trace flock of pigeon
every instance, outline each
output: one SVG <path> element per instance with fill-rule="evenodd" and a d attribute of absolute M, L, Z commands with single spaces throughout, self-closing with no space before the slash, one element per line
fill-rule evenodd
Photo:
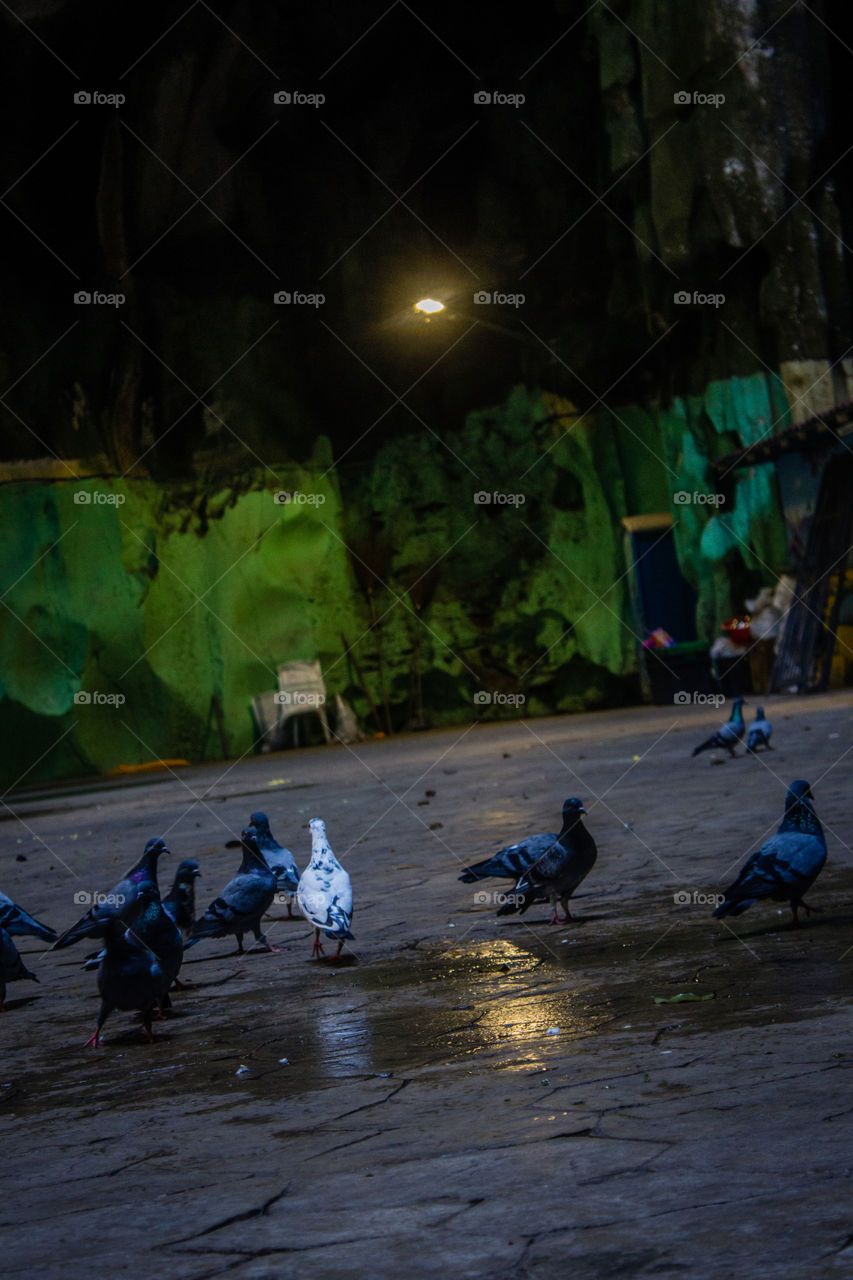
<path fill-rule="evenodd" d="M 736 756 L 735 747 L 743 741 L 746 728 L 742 710 L 745 701 L 744 697 L 736 697 L 733 701 L 730 718 L 717 732 L 695 748 L 692 753 L 694 757 L 705 750 L 713 748 L 726 748 L 732 757 Z M 755 719 L 748 728 L 746 754 L 756 754 L 760 746 L 771 751 L 770 739 L 772 732 L 772 725 L 765 715 L 763 707 L 757 707 Z"/>
<path fill-rule="evenodd" d="M 459 879 L 466 884 L 494 877 L 514 880 L 514 889 L 506 895 L 497 915 L 524 913 L 533 902 L 551 901 L 553 912 L 550 924 L 570 922 L 569 899 L 595 865 L 598 847 L 580 818 L 586 811 L 580 798 L 570 798 L 564 803 L 561 832 L 535 835 L 465 869 Z M 820 909 L 807 906 L 803 898 L 823 867 L 827 853 L 824 833 L 816 814 L 809 782 L 796 779 L 788 789 L 780 828 L 746 863 L 736 881 L 726 890 L 714 916 L 738 915 L 763 898 L 789 903 L 796 928 L 800 906 L 809 914 Z M 718 731 L 694 749 L 693 756 L 713 747 L 726 748 L 734 758 L 736 745 L 747 735 L 747 754 L 756 754 L 760 747 L 771 750 L 772 726 L 760 706 L 747 734 L 742 712 L 745 699 L 736 697 L 729 720 Z M 562 920 L 556 911 L 558 901 L 564 912 Z"/>
<path fill-rule="evenodd" d="M 206 939 L 235 935 L 239 954 L 243 954 L 243 936 L 253 932 L 257 944 L 271 951 L 282 950 L 268 943 L 261 929 L 261 919 L 280 892 L 291 916 L 293 895 L 303 916 L 314 926 L 313 956 L 325 959 L 320 933 L 338 942 L 338 956 L 345 940 L 354 938 L 350 930 L 353 908 L 351 880 L 332 852 L 322 819 L 311 819 L 312 857 L 301 876 L 292 853 L 274 840 L 265 813 L 252 814 L 249 827 L 241 833 L 242 860 L 235 875 L 199 918 L 195 918 L 195 879 L 201 874 L 197 861 L 187 859 L 179 864 L 171 892 L 161 901 L 157 878 L 158 860 L 169 851 L 162 838 L 149 839 L 142 856 L 109 894 L 101 895 L 87 913 L 60 935 L 0 893 L 0 1008 L 2 1012 L 7 982 L 22 979 L 39 980 L 23 964 L 11 935 L 33 935 L 61 949 L 88 937 L 103 940 L 103 950 L 88 960 L 86 968 L 97 967 L 101 1005 L 96 1027 L 86 1046 L 99 1046 L 101 1029 L 112 1010 L 140 1011 L 150 1040 L 153 1014 L 171 1006 L 169 990 L 183 985 L 178 977 L 185 951 Z"/>
<path fill-rule="evenodd" d="M 330 848 L 323 820 L 311 819 L 312 858 L 301 876 L 292 853 L 273 838 L 266 814 L 254 813 L 241 837 L 242 860 L 236 874 L 199 919 L 195 918 L 195 879 L 201 874 L 197 861 L 181 861 L 170 893 L 161 901 L 157 880 L 157 860 L 168 850 L 162 839 L 150 839 L 140 860 L 115 887 L 60 936 L 0 893 L 0 1013 L 8 981 L 37 978 L 25 968 L 11 935 L 31 934 L 62 949 L 84 938 L 103 939 L 103 950 L 89 959 L 86 967 L 97 967 L 101 1006 L 96 1028 L 86 1045 L 98 1046 L 103 1025 L 112 1010 L 140 1011 L 150 1039 L 152 1015 L 170 1007 L 169 989 L 182 986 L 178 977 L 184 952 L 204 940 L 234 934 L 241 955 L 244 935 L 253 933 L 256 944 L 277 952 L 261 931 L 261 919 L 279 892 L 291 916 L 293 895 L 303 916 L 314 926 L 312 956 L 325 959 L 320 933 L 338 942 L 336 957 L 351 934 L 353 903 L 350 879 Z M 587 810 L 575 796 L 564 802 L 560 833 L 537 834 L 465 869 L 459 880 L 472 883 L 495 877 L 514 881 L 513 892 L 505 894 L 498 915 L 525 912 L 532 903 L 548 901 L 552 904 L 551 924 L 570 922 L 569 900 L 596 863 L 598 847 L 581 819 Z M 826 842 L 808 781 L 796 780 L 789 787 L 779 830 L 748 860 L 714 912 L 714 916 L 738 915 L 762 899 L 788 902 L 797 928 L 799 907 L 811 913 L 803 898 L 826 862 Z M 712 747 L 724 747 L 733 756 L 746 731 L 742 713 L 744 699 L 736 697 L 728 723 L 693 751 L 693 756 Z M 770 747 L 771 725 L 760 707 L 747 735 L 747 753 Z"/>

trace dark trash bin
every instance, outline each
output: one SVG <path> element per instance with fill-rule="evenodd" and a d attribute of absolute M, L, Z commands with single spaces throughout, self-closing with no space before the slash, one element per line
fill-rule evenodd
<path fill-rule="evenodd" d="M 719 657 L 714 660 L 713 667 L 716 672 L 716 687 L 727 699 L 751 694 L 753 690 L 751 667 L 748 649 L 744 648 L 743 653 L 735 657 Z"/>
<path fill-rule="evenodd" d="M 678 644 L 662 649 L 643 649 L 642 651 L 651 692 L 652 702 L 656 705 L 677 705 L 691 699 L 694 693 L 711 694 L 718 691 L 718 687 L 712 676 L 707 644 L 700 640 Z M 680 694 L 688 697 L 676 697 Z"/>

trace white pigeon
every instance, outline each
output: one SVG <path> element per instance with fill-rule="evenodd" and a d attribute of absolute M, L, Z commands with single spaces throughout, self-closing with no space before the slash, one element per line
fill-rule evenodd
<path fill-rule="evenodd" d="M 350 877 L 337 860 L 329 845 L 323 820 L 315 818 L 309 822 L 312 838 L 312 854 L 310 862 L 300 877 L 297 890 L 297 903 L 303 915 L 314 927 L 314 940 L 311 954 L 319 958 L 324 955 L 320 937 L 321 930 L 330 938 L 339 942 L 336 957 L 340 955 L 345 940 L 355 937 L 350 931 L 353 909 L 353 901 Z"/>

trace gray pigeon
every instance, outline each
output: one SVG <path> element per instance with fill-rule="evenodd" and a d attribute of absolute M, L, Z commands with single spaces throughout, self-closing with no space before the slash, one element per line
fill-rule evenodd
<path fill-rule="evenodd" d="M 156 891 L 152 885 L 144 884 L 139 889 L 126 921 L 111 916 L 103 925 L 106 947 L 98 972 L 98 986 L 101 997 L 101 1005 L 96 1028 L 84 1047 L 97 1047 L 101 1042 L 100 1033 L 106 1019 L 114 1009 L 141 1011 L 149 1042 L 154 1040 L 151 1028 L 152 1013 L 168 991 L 169 980 L 158 958 L 141 940 L 140 933 L 143 927 L 143 918 L 152 905 L 160 906 Z"/>
<path fill-rule="evenodd" d="M 173 982 L 181 989 L 184 985 L 178 978 L 183 956 L 184 942 L 183 930 L 167 908 L 160 900 L 159 892 L 153 884 L 142 885 L 128 916 L 132 913 L 134 920 L 133 932 L 135 940 L 141 943 L 154 953 L 169 984 Z M 87 970 L 98 968 L 107 951 L 103 949 L 98 955 L 89 958 L 83 967 Z M 141 913 L 136 909 L 143 888 L 145 908 Z M 161 1008 L 169 1007 L 171 1003 L 167 995 L 160 1002 Z M 197 867 L 197 862 L 182 863 L 181 867 Z M 176 879 L 176 887 L 181 876 L 180 867 Z M 189 928 L 193 922 L 193 915 L 189 916 Z"/>
<path fill-rule="evenodd" d="M 162 854 L 170 852 L 162 839 L 154 838 L 147 842 L 143 855 L 109 894 L 102 895 L 101 900 L 95 903 L 86 914 L 62 934 L 55 944 L 55 949 L 62 949 L 86 937 L 103 937 L 106 923 L 111 918 L 124 919 L 130 913 L 142 885 L 152 884 L 157 889 L 157 861 Z"/>
<path fill-rule="evenodd" d="M 161 1009 L 171 1005 L 167 992 L 173 982 L 178 983 L 178 975 L 183 959 L 184 941 L 181 929 L 166 911 L 161 903 L 159 893 L 154 886 L 145 886 L 144 910 L 134 913 L 133 935 L 135 940 L 148 948 L 155 956 L 163 973 L 166 989 L 159 1001 Z"/>
<path fill-rule="evenodd" d="M 13 981 L 27 979 L 38 982 L 38 978 L 26 968 L 7 929 L 0 927 L 0 1013 L 4 1012 L 4 1003 L 6 992 L 6 984 Z"/>
<path fill-rule="evenodd" d="M 31 935 L 51 943 L 55 942 L 57 938 L 56 931 L 33 917 L 6 895 L 0 892 L 0 928 L 5 929 L 9 935 Z"/>
<path fill-rule="evenodd" d="M 183 861 L 179 864 L 171 890 L 163 902 L 163 908 L 179 928 L 185 943 L 191 934 L 195 918 L 195 879 L 201 875 L 198 862 L 192 859 Z"/>
<path fill-rule="evenodd" d="M 194 925 L 191 937 L 186 945 L 187 949 L 208 938 L 236 935 L 238 946 L 237 954 L 243 954 L 242 940 L 245 933 L 253 932 L 257 942 L 273 952 L 284 950 L 268 943 L 261 930 L 260 921 L 274 899 L 277 882 L 258 847 L 255 831 L 250 827 L 242 832 L 243 857 L 237 873 Z"/>
<path fill-rule="evenodd" d="M 287 894 L 287 909 L 289 918 L 294 918 L 291 906 L 292 900 L 298 885 L 300 873 L 292 852 L 279 844 L 272 834 L 267 816 L 262 812 L 256 812 L 250 816 L 250 826 L 256 833 L 258 846 L 267 864 L 277 878 L 278 888 Z"/>
<path fill-rule="evenodd" d="M 761 745 L 768 750 L 772 750 L 770 743 L 770 737 L 772 733 L 772 724 L 765 716 L 763 707 L 757 707 L 755 718 L 749 728 L 747 742 L 747 753 L 755 753 Z"/>
<path fill-rule="evenodd" d="M 524 913 L 534 901 L 550 900 L 554 909 L 550 924 L 561 923 L 556 905 L 559 900 L 565 913 L 564 923 L 571 920 L 568 900 L 593 867 L 597 858 L 597 848 L 593 838 L 582 823 L 581 815 L 586 813 L 581 799 L 571 798 L 565 802 L 563 809 L 563 828 L 557 842 L 538 858 L 518 880 L 508 902 L 497 911 L 499 916 L 517 912 Z"/>
<path fill-rule="evenodd" d="M 563 824 L 560 833 L 536 834 L 521 842 L 505 847 L 486 860 L 476 863 L 465 869 L 459 880 L 464 883 L 472 883 L 488 877 L 495 877 L 516 880 L 535 862 L 568 832 L 576 817 L 576 800 L 567 800 L 563 807 Z"/>
<path fill-rule="evenodd" d="M 715 917 L 740 914 L 760 900 L 766 898 L 789 903 L 793 916 L 793 927 L 799 927 L 798 910 L 801 905 L 808 914 L 821 908 L 810 908 L 803 899 L 824 865 L 827 854 L 826 841 L 814 808 L 810 784 L 804 780 L 794 780 L 787 793 L 783 819 L 776 834 L 748 859 L 736 881 L 725 890 L 724 900 L 713 913 Z"/>
<path fill-rule="evenodd" d="M 743 738 L 745 731 L 745 725 L 742 712 L 742 707 L 745 703 L 745 699 L 741 697 L 736 697 L 733 702 L 730 718 L 718 731 L 693 750 L 692 755 L 694 757 L 704 750 L 716 747 L 727 749 L 732 757 L 736 756 L 735 747 Z"/>

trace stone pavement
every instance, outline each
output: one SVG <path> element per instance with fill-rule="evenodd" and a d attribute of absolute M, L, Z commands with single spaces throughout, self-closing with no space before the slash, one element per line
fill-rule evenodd
<path fill-rule="evenodd" d="M 705 707 L 647 708 L 431 732 L 347 748 L 318 748 L 181 771 L 142 783 L 59 789 L 15 798 L 0 827 L 0 888 L 60 929 L 81 914 L 74 892 L 110 889 L 151 835 L 165 834 L 175 857 L 160 864 L 164 885 L 182 856 L 201 861 L 200 909 L 218 893 L 240 856 L 225 845 L 258 807 L 304 865 L 310 816 L 325 817 L 331 843 L 354 879 L 356 940 L 336 965 L 310 961 L 310 929 L 277 907 L 267 933 L 286 953 L 233 956 L 233 940 L 204 942 L 188 954 L 183 976 L 192 980 L 150 1047 L 130 1014 L 112 1015 L 100 1051 L 82 1049 L 98 1009 L 94 974 L 81 972 L 86 945 L 51 954 L 31 938 L 18 941 L 42 984 L 10 984 L 0 1026 L 3 1145 L 0 1216 L 4 1275 L 155 1275 L 161 1280 L 402 1277 L 602 1280 L 606 1277 L 845 1277 L 853 1274 L 853 1219 L 850 1211 L 853 917 L 852 694 L 765 700 L 776 729 L 772 754 L 717 764 L 689 752 L 721 717 Z M 549 928 L 546 908 L 499 920 L 477 894 L 511 886 L 459 884 L 460 867 L 532 831 L 557 829 L 563 799 L 582 797 L 600 859 L 576 898 L 576 922 Z M 712 920 L 709 902 L 779 821 L 787 783 L 808 777 L 829 839 L 829 862 L 809 899 L 825 911 L 791 932 L 788 910 L 767 903 L 727 922 Z M 657 1005 L 652 998 L 686 993 L 714 998 Z"/>

